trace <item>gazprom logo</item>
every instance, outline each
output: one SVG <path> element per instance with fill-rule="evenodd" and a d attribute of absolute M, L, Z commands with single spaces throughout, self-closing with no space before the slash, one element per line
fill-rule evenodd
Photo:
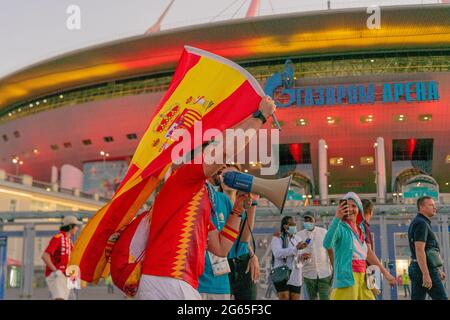
<path fill-rule="evenodd" d="M 294 65 L 291 60 L 286 60 L 284 67 L 284 71 L 275 73 L 271 77 L 267 79 L 264 88 L 265 93 L 273 98 L 278 107 L 289 107 L 294 105 L 298 107 L 313 107 L 343 105 L 349 105 L 372 104 L 376 102 L 386 103 L 411 102 L 422 102 L 439 101 L 438 85 L 436 81 L 421 81 L 399 82 L 354 84 L 301 87 L 295 87 Z"/>
<path fill-rule="evenodd" d="M 283 86 L 283 89 L 289 89 L 293 88 L 294 84 L 294 66 L 291 60 L 287 60 L 284 67 L 284 71 L 275 73 L 269 78 L 266 81 L 264 89 L 265 93 L 269 95 L 273 98 L 276 89 Z M 289 106 L 287 105 L 280 105 L 277 103 L 278 106 Z"/>

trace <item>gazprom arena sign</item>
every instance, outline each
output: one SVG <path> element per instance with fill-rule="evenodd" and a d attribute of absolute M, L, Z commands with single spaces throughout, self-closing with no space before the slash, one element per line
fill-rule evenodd
<path fill-rule="evenodd" d="M 401 101 L 410 102 L 418 101 L 421 102 L 439 101 L 438 85 L 436 81 L 422 81 L 374 83 L 342 85 L 322 86 L 294 87 L 294 73 L 292 61 L 288 60 L 285 65 L 285 70 L 274 74 L 266 81 L 264 89 L 265 93 L 274 98 L 278 107 L 289 107 L 294 105 L 298 107 L 329 106 L 364 104 L 372 104 L 376 102 L 387 103 L 396 103 Z M 277 93 L 283 99 L 277 99 L 275 96 Z"/>

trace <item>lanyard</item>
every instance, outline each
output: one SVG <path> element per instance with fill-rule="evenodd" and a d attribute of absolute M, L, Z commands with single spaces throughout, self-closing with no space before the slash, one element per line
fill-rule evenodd
<path fill-rule="evenodd" d="M 214 196 L 216 192 L 213 187 L 209 182 L 206 182 L 206 185 L 208 190 L 208 194 L 211 205 L 211 217 L 215 217 L 215 219 L 217 223 L 216 227 L 220 230 L 221 225 L 220 224 L 219 218 L 217 213 L 217 209 L 216 205 L 217 205 L 214 199 Z"/>

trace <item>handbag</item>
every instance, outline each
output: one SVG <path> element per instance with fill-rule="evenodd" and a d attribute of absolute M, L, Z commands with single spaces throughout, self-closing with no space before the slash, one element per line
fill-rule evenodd
<path fill-rule="evenodd" d="M 284 282 L 289 280 L 291 271 L 289 267 L 286 265 L 282 266 L 280 266 L 276 268 L 273 268 L 270 273 L 270 278 L 274 284 L 277 283 Z"/>
<path fill-rule="evenodd" d="M 370 265 L 366 270 L 365 276 L 366 284 L 367 288 L 372 291 L 375 297 L 379 295 L 380 295 L 381 291 L 380 284 L 378 280 L 381 278 L 380 271 L 379 267 L 375 265 Z"/>
<path fill-rule="evenodd" d="M 274 284 L 282 282 L 286 282 L 290 279 L 291 270 L 286 264 L 286 259 L 284 259 L 284 261 L 285 265 L 277 267 L 278 268 L 273 268 L 274 262 L 274 256 L 272 253 L 272 268 L 270 272 L 270 278 L 271 280 Z M 281 238 L 282 240 L 282 247 L 285 248 L 285 242 L 283 238 Z"/>
<path fill-rule="evenodd" d="M 427 265 L 432 268 L 438 268 L 443 266 L 443 260 L 440 254 L 440 252 L 438 248 L 430 248 L 426 250 L 426 253 Z"/>

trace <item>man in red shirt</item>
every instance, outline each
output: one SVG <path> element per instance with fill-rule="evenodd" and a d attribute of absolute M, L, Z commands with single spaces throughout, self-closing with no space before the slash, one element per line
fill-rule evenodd
<path fill-rule="evenodd" d="M 200 300 L 201 297 L 197 290 L 199 277 L 203 274 L 206 249 L 217 256 L 226 257 L 239 233 L 239 226 L 245 202 L 251 200 L 249 195 L 241 195 L 237 200 L 224 228 L 219 232 L 210 220 L 211 205 L 209 195 L 205 185 L 207 179 L 225 167 L 223 164 L 208 164 L 204 162 L 200 164 L 185 164 L 174 172 L 164 184 L 155 199 L 152 219 L 146 252 L 142 267 L 142 273 L 139 284 L 138 295 L 140 299 L 149 300 Z M 266 97 L 261 100 L 258 112 L 235 128 L 244 130 L 260 128 L 267 118 L 271 116 L 275 110 L 275 104 L 270 97 Z M 246 144 L 237 146 L 236 154 L 245 148 Z"/>
<path fill-rule="evenodd" d="M 47 284 L 51 293 L 52 299 L 59 300 L 67 300 L 70 294 L 70 290 L 67 283 L 67 278 L 65 274 L 66 268 L 69 261 L 71 252 L 73 248 L 72 238 L 77 232 L 82 223 L 73 216 L 66 216 L 63 220 L 63 224 L 60 228 L 60 232 L 52 238 L 42 256 L 42 258 L 46 265 L 45 275 Z"/>

